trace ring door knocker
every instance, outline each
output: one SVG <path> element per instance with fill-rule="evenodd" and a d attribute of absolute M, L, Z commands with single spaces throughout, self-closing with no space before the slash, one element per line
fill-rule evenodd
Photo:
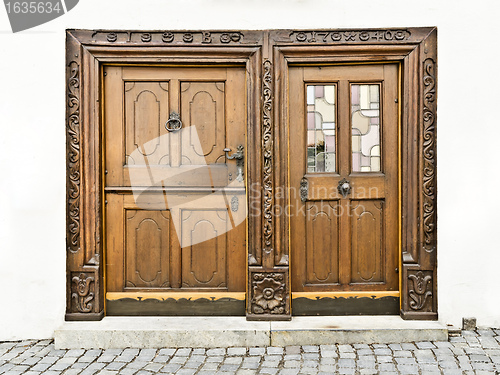
<path fill-rule="evenodd" d="M 170 132 L 175 132 L 181 129 L 183 125 L 181 120 L 180 119 L 180 115 L 176 112 L 174 111 L 170 113 L 170 117 L 169 118 L 165 124 L 165 128 Z"/>
<path fill-rule="evenodd" d="M 236 180 L 240 182 L 243 182 L 243 178 L 244 156 L 244 146 L 240 144 L 240 145 L 237 146 L 237 151 L 231 155 L 228 153 L 232 150 L 230 148 L 226 148 L 223 150 L 226 154 L 226 158 L 230 160 L 235 159 L 236 159 L 237 167 L 237 175 Z"/>

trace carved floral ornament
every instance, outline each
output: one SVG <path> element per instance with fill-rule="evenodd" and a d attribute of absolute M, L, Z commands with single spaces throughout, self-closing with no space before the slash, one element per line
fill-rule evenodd
<path fill-rule="evenodd" d="M 430 274 L 426 274 L 422 271 L 418 271 L 414 274 L 408 275 L 408 278 L 411 282 L 409 286 L 409 296 L 411 300 L 409 304 L 413 310 L 419 310 L 423 309 L 426 304 L 427 300 L 432 297 L 432 277 Z"/>
<path fill-rule="evenodd" d="M 80 273 L 79 275 L 72 277 L 72 283 L 75 284 L 74 292 L 72 294 L 72 298 L 75 302 L 77 310 L 81 313 L 85 313 L 92 312 L 93 308 L 93 303 L 91 302 L 94 298 L 94 293 L 90 290 L 94 288 L 93 287 L 92 283 L 96 282 L 93 276 L 88 276 L 84 273 Z"/>
<path fill-rule="evenodd" d="M 284 275 L 281 273 L 256 273 L 253 274 L 252 287 L 253 296 L 252 303 L 254 313 L 259 314 L 267 313 L 268 314 L 283 314 L 285 311 L 285 294 Z"/>

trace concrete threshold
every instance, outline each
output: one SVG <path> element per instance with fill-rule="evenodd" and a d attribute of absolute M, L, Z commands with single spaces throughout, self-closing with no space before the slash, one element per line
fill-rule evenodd
<path fill-rule="evenodd" d="M 406 321 L 397 316 L 325 316 L 321 317 L 295 317 L 289 322 L 262 322 L 248 321 L 243 317 L 106 317 L 100 322 L 65 322 L 55 333 L 55 345 L 56 349 L 129 348 L 200 347 L 206 348 L 227 347 L 247 347 L 363 343 L 367 344 L 430 341 L 446 341 L 448 337 L 447 326 L 435 321 Z"/>

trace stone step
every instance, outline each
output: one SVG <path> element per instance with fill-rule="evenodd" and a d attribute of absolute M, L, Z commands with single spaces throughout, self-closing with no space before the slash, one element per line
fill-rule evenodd
<path fill-rule="evenodd" d="M 65 322 L 55 333 L 55 345 L 57 349 L 126 348 L 201 347 L 205 348 L 228 347 L 244 347 L 333 344 L 347 344 L 362 343 L 367 344 L 430 341 L 447 341 L 448 331 L 446 326 L 436 321 L 406 321 L 397 316 L 323 316 L 321 317 L 295 317 L 289 322 L 262 322 L 248 321 L 243 317 L 106 317 L 100 322 Z"/>

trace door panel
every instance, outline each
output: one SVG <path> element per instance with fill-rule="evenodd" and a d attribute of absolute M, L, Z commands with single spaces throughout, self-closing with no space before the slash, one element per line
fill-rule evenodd
<path fill-rule="evenodd" d="M 125 210 L 125 232 L 126 246 L 125 255 L 126 273 L 125 289 L 144 288 L 156 288 L 169 287 L 170 239 L 171 222 L 169 211 L 158 211 L 136 210 Z"/>
<path fill-rule="evenodd" d="M 183 137 L 182 142 L 182 151 L 181 164 L 198 164 L 196 160 L 192 160 L 194 156 L 205 158 L 207 164 L 225 163 L 225 158 L 223 150 L 225 147 L 225 134 L 224 107 L 225 87 L 224 82 L 181 82 L 181 107 L 182 109 L 181 118 L 185 119 L 184 126 L 196 125 L 200 143 L 194 141 L 188 137 Z"/>
<path fill-rule="evenodd" d="M 150 311 L 153 315 L 183 314 L 176 306 L 189 306 L 177 303 L 181 295 L 187 301 L 206 300 L 208 292 L 224 300 L 218 306 L 226 306 L 236 294 L 244 295 L 246 268 L 246 203 L 245 180 L 236 178 L 238 174 L 236 160 L 229 160 L 224 150 L 230 147 L 232 155 L 239 145 L 245 145 L 246 115 L 245 72 L 244 68 L 136 67 L 108 66 L 106 71 L 104 84 L 105 179 L 106 217 L 106 288 L 108 295 L 120 296 L 120 301 L 110 300 L 108 313 L 119 315 L 127 311 L 134 311 L 140 315 Z M 174 116 L 173 111 L 178 114 L 183 127 L 175 131 L 168 131 L 165 124 Z M 156 304 L 140 304 L 153 292 L 162 298 Z M 244 314 L 244 304 L 238 299 L 238 308 L 230 307 L 220 314 L 233 313 L 237 310 Z M 132 307 L 125 306 L 128 300 L 136 301 Z"/>
<path fill-rule="evenodd" d="M 306 221 L 306 251 L 305 255 L 306 273 L 306 285 L 322 285 L 337 284 L 339 281 L 339 242 L 338 201 L 323 201 L 321 202 L 307 202 L 306 206 L 307 214 L 310 219 Z"/>
<path fill-rule="evenodd" d="M 209 287 L 227 290 L 226 273 L 226 241 L 227 211 L 219 210 L 183 210 L 181 215 L 182 225 L 182 233 L 183 241 L 191 244 L 182 248 L 182 288 L 190 288 Z M 205 238 L 211 238 L 208 240 L 202 241 Z"/>
<path fill-rule="evenodd" d="M 351 200 L 351 226 L 352 230 L 351 267 L 351 283 L 371 283 L 384 282 L 384 276 L 385 252 L 386 250 L 383 243 L 383 234 L 384 230 L 383 219 L 383 200 Z"/>
<path fill-rule="evenodd" d="M 394 64 L 305 67 L 291 67 L 289 73 L 289 148 L 292 153 L 289 180 L 291 189 L 308 186 L 301 201 L 301 194 L 291 194 L 292 215 L 290 220 L 291 266 L 291 278 L 292 292 L 303 297 L 311 293 L 350 293 L 371 291 L 375 293 L 397 292 L 399 287 L 398 264 L 398 198 L 398 66 Z M 339 184 L 346 179 L 350 190 L 344 196 L 338 188 Z"/>
<path fill-rule="evenodd" d="M 165 159 L 168 158 L 168 151 L 169 145 L 160 136 L 167 134 L 167 130 L 162 125 L 168 120 L 169 114 L 169 101 L 168 90 L 169 82 L 129 82 L 124 84 L 125 98 L 125 152 L 123 164 L 132 165 L 143 165 L 147 163 L 151 165 L 158 165 L 165 163 Z M 135 150 L 139 158 L 131 156 Z"/>

